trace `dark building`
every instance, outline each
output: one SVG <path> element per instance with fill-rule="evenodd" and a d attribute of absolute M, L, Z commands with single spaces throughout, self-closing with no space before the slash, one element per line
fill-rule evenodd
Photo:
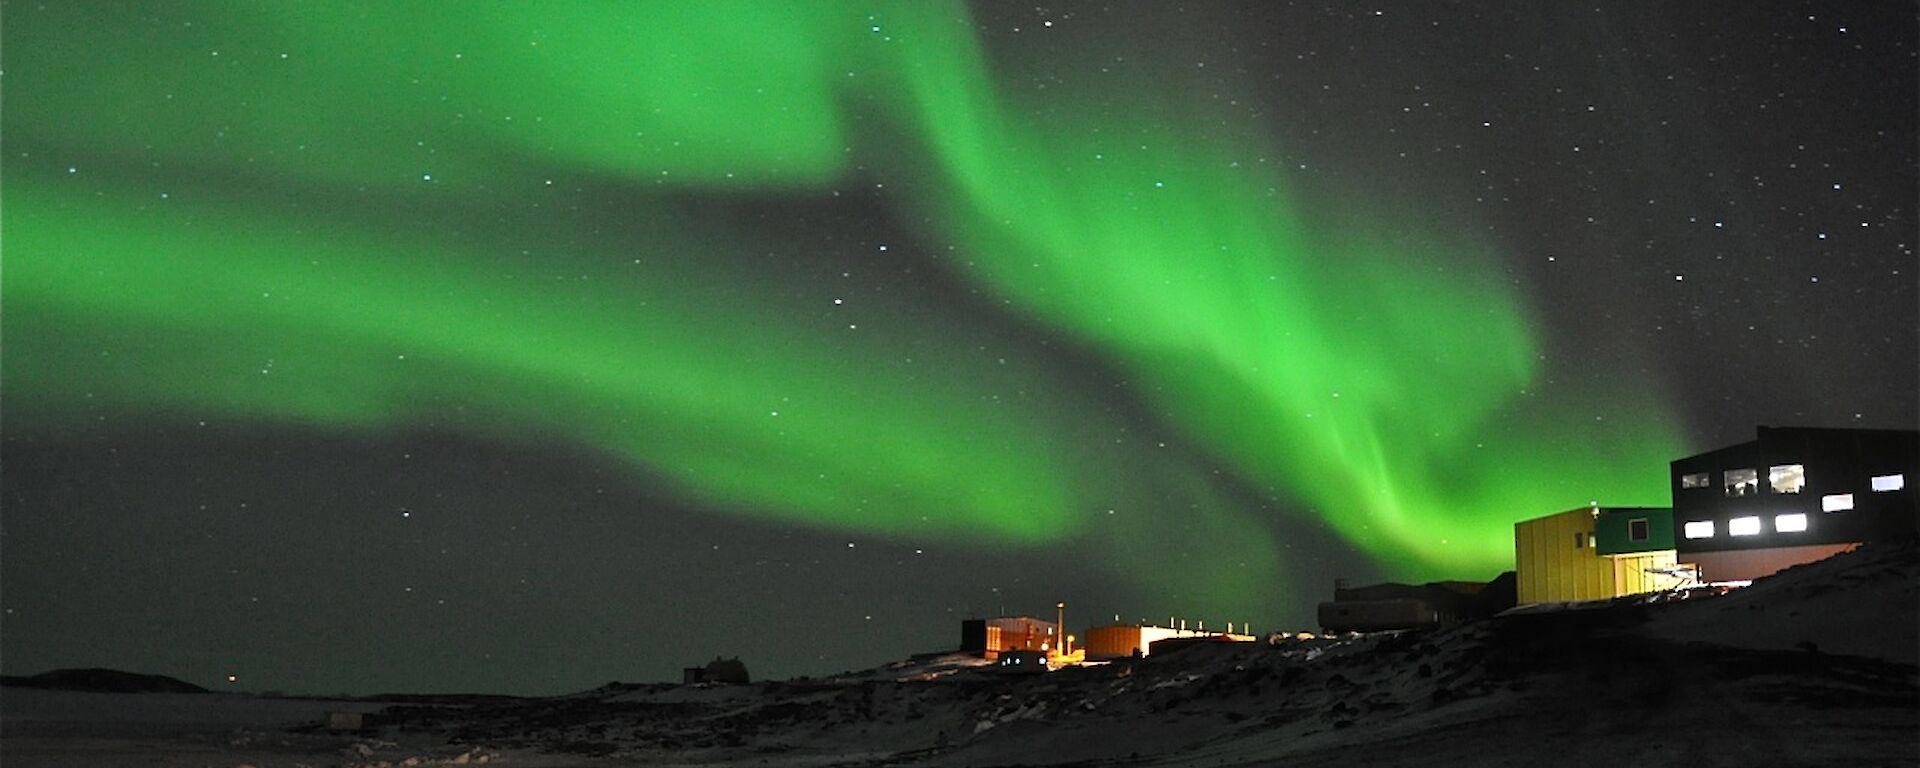
<path fill-rule="evenodd" d="M 1419 585 L 1388 583 L 1355 588 L 1336 583 L 1334 601 L 1319 603 L 1318 617 L 1321 627 L 1328 631 L 1373 631 L 1409 629 L 1491 616 L 1516 604 L 1516 581 L 1514 572 L 1507 572 L 1490 582 L 1443 581 Z"/>
<path fill-rule="evenodd" d="M 1671 462 L 1673 497 L 1673 536 L 1679 562 L 1698 565 L 1702 580 L 1721 581 L 1757 578 L 1796 564 L 1818 560 L 1869 541 L 1907 539 L 1920 535 L 1920 510 L 1911 481 L 1920 478 L 1920 431 L 1759 427 L 1757 439 Z"/>
<path fill-rule="evenodd" d="M 701 667 L 687 667 L 683 669 L 683 684 L 746 684 L 750 682 L 750 677 L 744 663 L 738 658 L 725 658 L 717 657 L 712 661 Z"/>

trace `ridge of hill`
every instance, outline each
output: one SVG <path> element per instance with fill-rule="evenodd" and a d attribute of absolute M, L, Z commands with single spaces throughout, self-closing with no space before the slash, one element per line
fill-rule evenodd
<path fill-rule="evenodd" d="M 0 686 L 60 690 L 117 693 L 208 693 L 208 689 L 167 676 L 135 673 L 105 668 L 74 668 L 54 670 L 30 676 L 0 675 Z"/>

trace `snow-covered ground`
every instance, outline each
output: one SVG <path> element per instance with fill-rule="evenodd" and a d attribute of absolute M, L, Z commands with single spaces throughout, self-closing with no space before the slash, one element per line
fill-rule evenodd
<path fill-rule="evenodd" d="M 734 686 L 618 685 L 564 697 L 389 709 L 378 733 L 336 736 L 287 726 L 312 722 L 339 703 L 255 701 L 244 711 L 172 703 L 173 696 L 114 695 L 86 702 L 37 691 L 0 696 L 0 749 L 7 765 L 386 766 L 485 763 L 518 766 L 733 765 L 800 766 L 853 765 L 1423 766 L 1646 765 L 1920 765 L 1920 678 L 1913 663 L 1920 637 L 1920 549 L 1875 548 L 1792 570 L 1731 595 L 1669 603 L 1519 615 L 1421 633 L 1288 637 L 1273 643 L 1204 645 L 1138 660 L 1023 677 L 1002 676 L 959 656 L 923 658 L 836 677 Z M 133 711 L 171 709 L 166 717 Z"/>
<path fill-rule="evenodd" d="M 1909 547 L 1872 550 L 1798 566 L 1714 600 L 1681 603 L 1646 628 L 1649 635 L 1684 642 L 1701 642 L 1755 649 L 1816 649 L 1824 653 L 1872 656 L 1913 664 L 1920 662 L 1920 562 Z"/>
<path fill-rule="evenodd" d="M 376 712 L 386 707 L 382 703 L 264 698 L 229 694 L 105 693 L 10 688 L 0 689 L 0 764 L 11 766 L 129 766 L 336 765 L 349 743 L 328 735 L 291 732 L 289 728 L 319 723 L 328 711 Z"/>

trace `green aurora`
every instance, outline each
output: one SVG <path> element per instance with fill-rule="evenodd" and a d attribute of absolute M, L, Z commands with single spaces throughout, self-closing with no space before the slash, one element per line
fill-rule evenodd
<path fill-rule="evenodd" d="M 1240 160 L 1268 152 L 1179 95 L 1145 82 L 1042 109 L 1001 92 L 960 5 L 667 3 L 461 6 L 457 26 L 435 5 L 206 4 L 170 10 L 247 47 L 212 50 L 185 34 L 154 35 L 138 3 L 6 9 L 5 362 L 9 431 L 59 431 L 109 413 L 116 423 L 225 417 L 353 430 L 445 429 L 510 441 L 572 444 L 618 456 L 710 507 L 853 531 L 1034 544 L 1092 538 L 1122 559 L 1152 544 L 1206 553 L 1239 567 L 1190 573 L 1174 586 L 1201 605 L 1238 606 L 1286 570 L 1272 510 L 1247 503 L 1245 488 L 1289 500 L 1402 575 L 1478 577 L 1508 567 L 1512 521 L 1585 503 L 1663 504 L 1666 459 L 1679 453 L 1668 413 L 1637 380 L 1559 381 L 1544 395 L 1536 326 L 1484 246 L 1376 235 L 1363 211 L 1316 222 L 1270 167 Z M 898 292 L 829 303 L 824 252 L 796 260 L 759 260 L 814 224 L 754 216 L 772 201 L 805 204 L 878 183 L 897 218 L 924 227 L 898 259 L 952 245 L 942 262 L 992 297 L 976 306 L 934 307 Z M 983 354 L 981 305 L 1000 308 L 995 323 L 1049 328 L 1128 378 L 1175 445 L 1131 434 L 1106 401 L 1083 392 L 1040 343 L 1009 342 Z"/>

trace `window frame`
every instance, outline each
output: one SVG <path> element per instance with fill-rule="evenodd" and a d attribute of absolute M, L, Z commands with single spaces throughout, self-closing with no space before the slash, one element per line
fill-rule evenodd
<path fill-rule="evenodd" d="M 1804 463 L 1788 463 L 1790 464 L 1769 465 L 1767 478 L 1769 492 L 1782 495 L 1791 495 L 1798 494 L 1804 491 L 1806 486 L 1806 472 Z M 1784 491 L 1781 487 L 1781 480 L 1782 476 L 1790 478 L 1797 474 L 1797 484 L 1793 484 L 1790 489 Z"/>
<path fill-rule="evenodd" d="M 1722 480 L 1721 485 L 1725 496 L 1732 497 L 1743 497 L 1753 495 L 1759 495 L 1759 471 L 1753 468 L 1726 469 L 1721 472 Z M 1750 484 L 1753 491 L 1738 490 Z M 1741 481 L 1735 482 L 1736 473 L 1741 477 Z"/>

